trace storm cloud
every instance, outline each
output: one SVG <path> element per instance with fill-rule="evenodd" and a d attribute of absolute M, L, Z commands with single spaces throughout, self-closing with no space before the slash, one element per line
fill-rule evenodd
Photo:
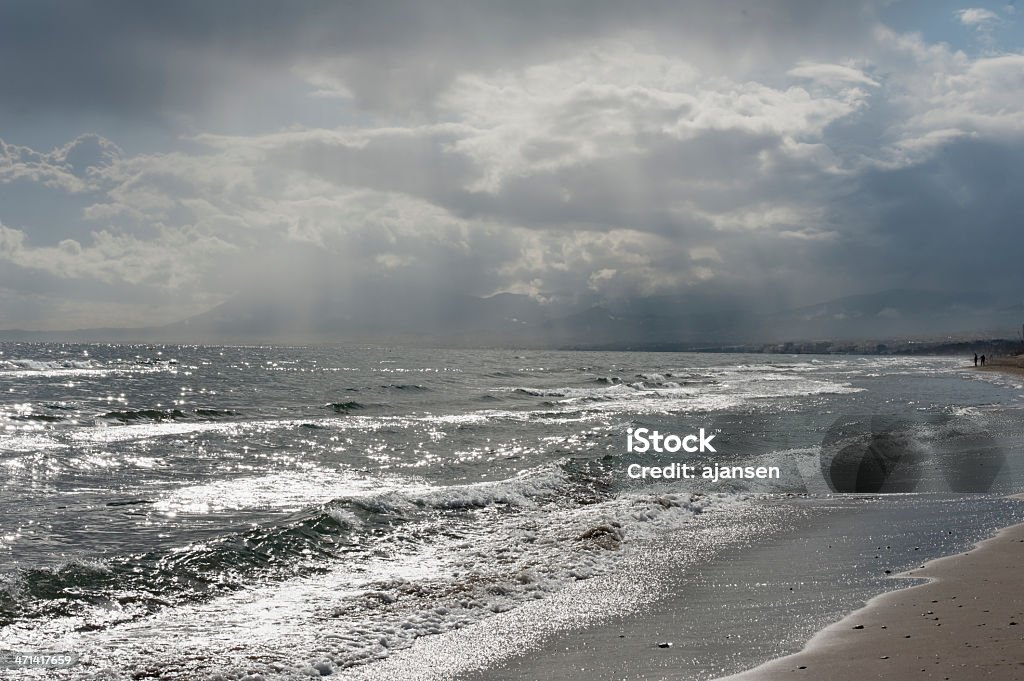
<path fill-rule="evenodd" d="M 254 290 L 300 301 L 314 291 L 371 303 L 380 292 L 431 291 L 437 300 L 517 292 L 546 305 L 578 301 L 620 309 L 670 299 L 699 312 L 702 306 L 791 307 L 890 288 L 989 291 L 1020 290 L 1024 280 L 1018 236 L 1024 151 L 1024 48 L 1014 7 L 872 2 L 570 2 L 472 3 L 447 0 L 435 3 L 80 3 L 12 2 L 0 9 L 0 329 L 166 324 Z"/>

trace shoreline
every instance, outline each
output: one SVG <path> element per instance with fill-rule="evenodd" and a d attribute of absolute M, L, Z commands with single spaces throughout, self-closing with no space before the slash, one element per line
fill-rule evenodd
<path fill-rule="evenodd" d="M 928 580 L 920 584 L 902 587 L 876 596 L 859 609 L 816 633 L 800 652 L 775 659 L 735 675 L 720 678 L 716 681 L 771 681 L 777 679 L 828 678 L 840 681 L 913 678 L 1018 680 L 1024 677 L 1024 523 L 1004 528 L 967 551 L 939 558 L 896 576 L 901 579 Z"/>
<path fill-rule="evenodd" d="M 967 367 L 987 372 L 997 372 L 1010 374 L 1018 376 L 1024 376 L 1024 358 L 1018 357 L 996 357 L 987 361 L 985 366 L 973 367 Z"/>
<path fill-rule="evenodd" d="M 483 629 L 462 632 L 436 640 L 423 639 L 405 654 L 400 654 L 358 678 L 376 681 L 409 678 L 436 681 L 533 681 L 540 678 L 557 678 L 569 681 L 618 681 L 622 679 L 709 680 L 739 673 L 801 650 L 814 636 L 873 597 L 904 585 L 888 575 L 920 566 L 922 560 L 974 550 L 976 544 L 1008 524 L 1024 521 L 1020 501 L 1003 497 L 968 498 L 956 515 L 961 519 L 938 530 L 929 524 L 949 508 L 948 501 L 931 498 L 898 499 L 891 496 L 865 500 L 855 495 L 795 502 L 795 508 L 805 507 L 769 541 L 739 543 L 709 560 L 666 571 L 657 591 L 641 598 L 638 607 L 594 621 L 546 630 L 540 637 L 526 642 L 514 632 L 545 626 L 534 621 L 538 613 L 545 622 L 552 619 L 552 603 L 538 602 L 536 613 L 521 612 L 508 622 L 500 615 L 482 625 Z M 446 673 L 424 672 L 424 665 L 444 658 Z M 674 559 L 657 548 L 660 563 L 673 565 Z M 579 606 L 579 595 L 591 591 L 587 588 L 568 600 Z M 823 678 L 820 673 L 802 678 Z"/>

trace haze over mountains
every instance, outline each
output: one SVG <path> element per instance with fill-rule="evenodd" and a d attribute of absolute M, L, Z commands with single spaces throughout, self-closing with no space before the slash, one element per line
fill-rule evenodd
<path fill-rule="evenodd" d="M 67 332 L 0 331 L 0 338 L 15 340 L 125 340 L 159 342 L 309 342 L 313 343 L 370 342 L 465 346 L 565 347 L 604 347 L 705 346 L 823 340 L 858 341 L 889 339 L 1012 338 L 1024 317 L 1024 304 L 1008 296 L 995 297 L 971 292 L 947 293 L 900 289 L 845 297 L 805 307 L 773 310 L 750 300 L 689 301 L 665 296 L 651 296 L 620 305 L 595 300 L 541 301 L 529 296 L 505 293 L 485 298 L 468 296 L 438 298 L 429 292 L 402 291 L 376 292 L 372 298 L 351 298 L 329 291 L 300 302 L 262 290 L 238 296 L 201 314 L 164 326 L 129 329 L 98 329 Z"/>

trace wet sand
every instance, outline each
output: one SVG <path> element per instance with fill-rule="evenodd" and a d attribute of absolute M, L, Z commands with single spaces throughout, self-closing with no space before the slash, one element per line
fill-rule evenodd
<path fill-rule="evenodd" d="M 921 568 L 904 573 L 901 577 L 930 579 L 928 583 L 877 596 L 864 607 L 818 633 L 801 652 L 772 661 L 742 674 L 727 677 L 729 681 L 761 681 L 803 679 L 865 680 L 876 679 L 1024 680 L 1024 523 L 1006 529 L 967 552 L 931 561 Z"/>
<path fill-rule="evenodd" d="M 800 649 L 813 635 L 875 594 L 907 584 L 884 574 L 920 564 L 920 546 L 933 557 L 969 549 L 972 540 L 996 531 L 1001 523 L 1021 521 L 1022 511 L 1004 500 L 944 500 L 925 497 L 902 501 L 890 496 L 873 499 L 841 496 L 827 500 L 807 500 L 809 512 L 796 515 L 772 540 L 725 549 L 710 565 L 700 562 L 664 573 L 659 581 L 648 583 L 649 567 L 639 564 L 634 584 L 600 578 L 580 582 L 554 596 L 442 636 L 421 638 L 412 648 L 399 651 L 383 662 L 347 672 L 344 677 L 369 681 L 533 681 L 553 678 L 573 681 L 708 680 L 745 669 Z M 607 586 L 641 591 L 622 612 L 609 612 Z M 957 503 L 960 522 L 937 534 L 930 520 L 948 511 L 950 502 Z M 676 564 L 672 548 L 659 541 L 652 559 L 663 564 Z M 800 678 L 829 678 L 820 673 Z"/>

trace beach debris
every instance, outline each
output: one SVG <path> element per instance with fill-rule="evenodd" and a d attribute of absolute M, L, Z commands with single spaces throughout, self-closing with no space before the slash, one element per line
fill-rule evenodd
<path fill-rule="evenodd" d="M 664 649 L 670 648 L 673 646 L 673 642 L 660 642 L 657 644 L 659 648 Z"/>
<path fill-rule="evenodd" d="M 587 530 L 577 537 L 577 541 L 588 541 L 593 543 L 597 547 L 608 550 L 618 550 L 622 542 L 625 537 L 625 533 L 620 524 L 616 522 L 598 525 Z"/>

